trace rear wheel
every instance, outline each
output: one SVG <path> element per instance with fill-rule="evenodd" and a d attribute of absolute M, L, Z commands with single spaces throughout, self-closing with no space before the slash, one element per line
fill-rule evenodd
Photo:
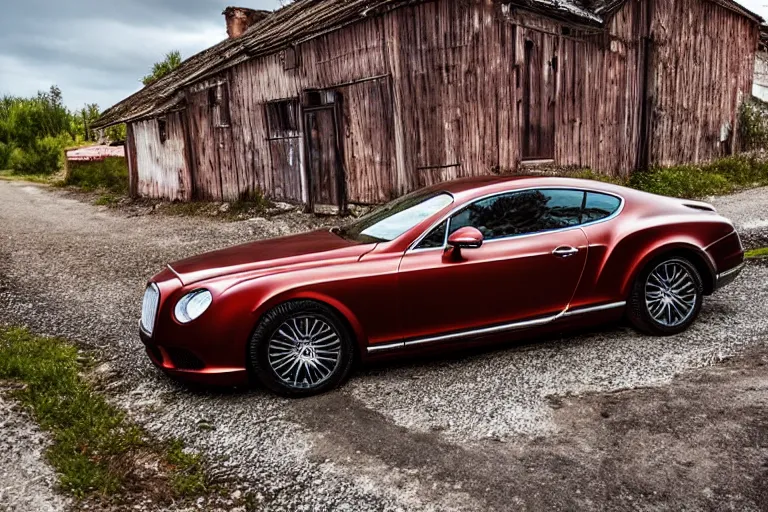
<path fill-rule="evenodd" d="M 297 397 L 308 396 L 324 392 L 337 387 L 350 373 L 353 361 L 353 343 L 348 328 L 333 309 L 319 302 L 304 300 L 283 303 L 265 314 L 252 336 L 249 348 L 252 374 L 266 387 L 282 396 Z"/>
<path fill-rule="evenodd" d="M 646 268 L 637 278 L 634 284 L 630 298 L 628 312 L 629 319 L 635 327 L 644 332 L 655 335 L 673 335 L 684 331 L 697 319 L 703 300 L 703 281 L 696 267 L 688 260 L 682 257 L 669 256 L 657 259 Z"/>

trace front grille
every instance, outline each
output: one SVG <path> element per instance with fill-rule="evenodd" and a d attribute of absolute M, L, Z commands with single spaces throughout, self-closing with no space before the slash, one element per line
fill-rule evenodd
<path fill-rule="evenodd" d="M 190 370 L 200 370 L 205 367 L 204 363 L 195 355 L 186 349 L 174 347 L 164 347 L 173 364 L 177 369 Z"/>
<path fill-rule="evenodd" d="M 159 290 L 154 283 L 150 283 L 146 288 L 142 304 L 141 325 L 142 329 L 149 335 L 153 333 L 160 295 Z"/>

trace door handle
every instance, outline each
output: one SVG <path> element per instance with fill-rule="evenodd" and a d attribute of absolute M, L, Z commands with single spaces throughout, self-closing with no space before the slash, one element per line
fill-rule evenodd
<path fill-rule="evenodd" d="M 579 249 L 573 247 L 567 246 L 563 246 L 555 249 L 552 253 L 555 256 L 561 258 L 567 258 L 572 256 L 578 253 Z"/>

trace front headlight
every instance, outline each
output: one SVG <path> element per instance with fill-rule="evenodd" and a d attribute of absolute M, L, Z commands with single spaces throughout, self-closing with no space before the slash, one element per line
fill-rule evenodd
<path fill-rule="evenodd" d="M 142 304 L 141 323 L 141 329 L 147 334 L 151 336 L 153 331 L 160 297 L 159 289 L 155 283 L 150 283 L 146 288 Z"/>
<path fill-rule="evenodd" d="M 188 323 L 194 320 L 204 313 L 210 305 L 212 301 L 212 295 L 208 290 L 200 289 L 189 293 L 183 297 L 177 302 L 174 313 L 177 320 L 181 323 Z"/>

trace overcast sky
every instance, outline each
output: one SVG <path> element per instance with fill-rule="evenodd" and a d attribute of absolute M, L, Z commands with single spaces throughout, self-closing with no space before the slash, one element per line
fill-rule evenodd
<path fill-rule="evenodd" d="M 226 38 L 223 8 L 232 4 L 261 9 L 276 9 L 279 5 L 278 0 L 124 0 L 117 2 L 90 0 L 2 0 L 2 14 L 0 18 L 0 95 L 8 94 L 28 96 L 57 84 L 62 90 L 65 102 L 72 109 L 81 107 L 86 103 L 98 103 L 103 110 L 141 88 L 140 79 L 169 51 L 176 49 L 186 58 Z M 768 0 L 742 0 L 743 4 L 768 19 Z"/>
<path fill-rule="evenodd" d="M 280 6 L 277 0 L 122 0 L 118 2 L 91 0 L 0 0 L 2 11 L 0 18 L 0 96 L 7 94 L 28 96 L 56 84 L 61 88 L 67 107 L 81 108 L 84 103 L 98 103 L 103 110 L 143 87 L 139 80 L 149 72 L 154 62 L 161 60 L 167 52 L 177 49 L 186 58 L 227 38 L 222 10 L 232 4 L 271 10 Z"/>

